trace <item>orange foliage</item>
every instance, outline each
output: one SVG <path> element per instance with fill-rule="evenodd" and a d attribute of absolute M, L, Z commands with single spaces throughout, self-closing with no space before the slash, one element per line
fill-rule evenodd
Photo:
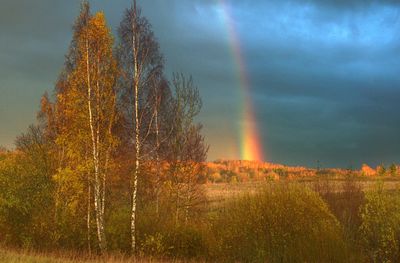
<path fill-rule="evenodd" d="M 206 164 L 207 168 L 208 180 L 212 182 L 230 182 L 232 179 L 241 182 L 271 180 L 278 180 L 282 178 L 290 180 L 294 180 L 302 178 L 310 178 L 319 176 L 344 177 L 350 173 L 356 175 L 376 176 L 376 171 L 372 168 L 365 164 L 362 166 L 361 171 L 336 168 L 319 169 L 303 167 L 304 166 L 287 166 L 280 164 L 256 161 L 240 160 L 217 160 L 213 162 L 209 162 Z M 218 175 L 218 179 L 216 179 L 216 175 Z"/>
<path fill-rule="evenodd" d="M 361 170 L 361 174 L 367 176 L 372 176 L 376 175 L 376 170 L 367 165 L 368 164 L 363 164 Z"/>

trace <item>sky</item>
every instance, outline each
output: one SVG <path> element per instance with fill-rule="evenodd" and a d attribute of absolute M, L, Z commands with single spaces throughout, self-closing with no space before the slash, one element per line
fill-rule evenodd
<path fill-rule="evenodd" d="M 240 146 L 243 140 L 240 130 L 246 121 L 243 117 L 243 88 L 238 80 L 237 61 L 232 52 L 232 27 L 239 43 L 242 62 L 249 81 L 247 92 L 253 111 L 259 137 L 258 144 L 264 150 L 265 161 L 294 165 L 331 167 L 358 168 L 363 162 L 371 165 L 400 163 L 400 3 L 396 1 L 341 0 L 337 1 L 289 0 L 270 1 L 252 0 L 137 0 L 144 14 L 152 25 L 165 59 L 166 76 L 170 78 L 174 71 L 192 75 L 203 99 L 203 109 L 198 119 L 204 126 L 203 132 L 210 147 L 208 159 L 241 159 Z M 71 26 L 79 12 L 80 0 L 0 0 L 0 144 L 11 149 L 16 136 L 25 131 L 29 124 L 34 123 L 41 95 L 46 91 L 51 92 L 63 64 L 65 54 L 72 36 Z M 92 11 L 104 11 L 110 27 L 116 32 L 124 11 L 132 2 L 127 0 L 91 0 Z M 227 24 L 227 14 L 231 25 Z"/>

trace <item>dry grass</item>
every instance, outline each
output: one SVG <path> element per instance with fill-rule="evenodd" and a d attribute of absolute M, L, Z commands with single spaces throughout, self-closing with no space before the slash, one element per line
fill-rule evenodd
<path fill-rule="evenodd" d="M 229 183 L 221 183 L 207 184 L 206 188 L 206 192 L 209 202 L 211 206 L 215 205 L 226 200 L 244 193 L 254 193 L 265 186 L 268 182 L 257 181 L 253 182 Z M 400 189 L 400 180 L 397 179 L 387 178 L 382 179 L 378 178 L 357 178 L 356 183 L 361 186 L 362 191 L 368 191 L 374 188 L 379 180 L 384 183 L 384 190 L 393 190 Z M 309 187 L 314 190 L 317 184 L 329 184 L 329 187 L 335 191 L 341 191 L 343 184 L 346 179 L 336 179 L 312 178 L 314 179 L 300 180 L 291 180 L 287 182 L 295 182 Z"/>
<path fill-rule="evenodd" d="M 0 262 L 11 263 L 68 263 L 105 263 L 103 262 L 116 263 L 130 262 L 141 263 L 159 263 L 174 262 L 178 263 L 182 261 L 174 260 L 163 260 L 147 258 L 135 258 L 117 254 L 101 256 L 89 256 L 85 254 L 63 252 L 43 253 L 27 250 L 22 250 L 8 249 L 0 248 Z"/>

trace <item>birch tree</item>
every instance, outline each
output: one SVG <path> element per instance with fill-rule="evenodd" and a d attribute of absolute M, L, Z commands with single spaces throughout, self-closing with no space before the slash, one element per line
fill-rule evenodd
<path fill-rule="evenodd" d="M 200 184 L 205 180 L 205 164 L 208 147 L 204 141 L 204 136 L 201 135 L 202 126 L 195 123 L 195 118 L 199 113 L 202 106 L 202 102 L 198 90 L 195 86 L 191 77 L 187 78 L 182 74 L 174 74 L 172 82 L 175 90 L 175 95 L 173 111 L 174 112 L 173 127 L 173 133 L 168 143 L 169 155 L 168 159 L 169 165 L 169 176 L 168 180 L 171 185 L 173 200 L 175 204 L 175 221 L 178 226 L 180 219 L 184 217 L 184 222 L 188 222 L 190 216 L 190 212 L 204 203 L 205 199 L 205 194 Z"/>
<path fill-rule="evenodd" d="M 123 77 L 121 81 L 126 106 L 125 115 L 131 136 L 131 143 L 134 149 L 134 155 L 135 163 L 131 178 L 131 248 L 134 254 L 136 250 L 136 226 L 138 185 L 142 162 L 144 156 L 143 147 L 154 125 L 154 109 L 152 103 L 148 101 L 148 96 L 155 78 L 159 78 L 162 73 L 163 62 L 159 50 L 158 44 L 155 39 L 150 25 L 146 19 L 142 17 L 134 1 L 132 7 L 126 11 L 125 15 L 120 25 L 119 32 L 120 41 L 119 52 L 119 59 Z"/>
<path fill-rule="evenodd" d="M 160 214 L 160 196 L 165 179 L 163 175 L 165 171 L 164 165 L 166 162 L 168 155 L 168 140 L 172 137 L 173 125 L 171 125 L 174 121 L 175 116 L 174 107 L 174 100 L 167 80 L 161 79 L 159 83 L 155 83 L 150 97 L 153 102 L 154 120 L 154 128 L 149 145 L 148 152 L 153 153 L 151 156 L 152 160 L 151 164 L 155 167 L 155 179 L 153 183 L 155 198 L 155 212 L 158 217 Z"/>
<path fill-rule="evenodd" d="M 113 55 L 113 40 L 110 30 L 107 26 L 103 13 L 97 13 L 88 19 L 87 24 L 80 29 L 76 44 L 77 59 L 76 64 L 68 78 L 68 88 L 62 95 L 67 98 L 65 102 L 65 117 L 68 123 L 68 130 L 62 131 L 62 140 L 66 147 L 68 158 L 67 168 L 78 173 L 83 177 L 87 176 L 89 183 L 87 200 L 90 202 L 90 189 L 93 189 L 93 200 L 98 242 L 102 253 L 107 249 L 105 227 L 106 183 L 113 150 L 117 142 L 112 130 L 116 120 L 116 93 L 115 86 L 117 74 L 117 68 L 116 61 Z M 89 228 L 90 203 L 88 204 L 88 226 Z"/>
<path fill-rule="evenodd" d="M 70 95 L 73 84 L 72 81 L 72 74 L 76 70 L 80 56 L 78 48 L 78 41 L 83 29 L 88 25 L 89 18 L 91 17 L 90 8 L 88 1 L 82 1 L 80 12 L 73 26 L 73 37 L 70 43 L 65 59 L 64 67 L 57 80 L 54 91 L 54 103 L 47 94 L 43 95 L 41 101 L 41 109 L 38 115 L 38 119 L 42 127 L 47 140 L 51 146 L 50 153 L 54 158 L 54 164 L 56 172 L 54 177 L 57 187 L 56 186 L 55 202 L 56 206 L 54 215 L 55 221 L 59 223 L 58 232 L 54 235 L 60 237 L 68 234 L 73 233 L 72 226 L 76 224 L 76 220 L 81 217 L 76 208 L 77 199 L 81 205 L 85 199 L 80 190 L 86 179 L 87 190 L 88 194 L 86 198 L 86 202 L 88 207 L 86 215 L 88 248 L 90 252 L 90 227 L 91 215 L 90 211 L 91 187 L 89 180 L 89 175 L 85 180 L 76 174 L 68 174 L 68 169 L 73 167 L 77 170 L 77 163 L 82 162 L 79 158 L 72 158 L 72 156 L 78 157 L 72 152 L 88 152 L 87 147 L 80 146 L 72 151 L 70 146 L 67 150 L 67 145 L 71 146 L 72 137 L 68 135 L 73 134 L 69 121 L 70 107 L 74 104 Z M 69 226 L 64 227 L 66 222 L 68 221 L 69 215 L 73 215 L 77 218 L 71 218 Z M 65 228 L 68 229 L 63 233 L 59 232 Z M 72 236 L 71 239 L 76 239 L 76 236 Z M 76 186 L 75 188 L 70 186 Z"/>

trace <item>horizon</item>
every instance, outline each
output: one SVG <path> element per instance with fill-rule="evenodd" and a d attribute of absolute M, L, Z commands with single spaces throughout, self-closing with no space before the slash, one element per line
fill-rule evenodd
<path fill-rule="evenodd" d="M 400 163 L 400 127 L 400 75 L 397 71 L 400 67 L 400 4 L 392 1 L 303 1 L 190 1 L 178 0 L 166 1 L 138 1 L 144 15 L 149 19 L 166 61 L 165 67 L 167 78 L 171 79 L 172 72 L 182 71 L 191 74 L 203 100 L 203 108 L 198 119 L 204 126 L 204 134 L 210 147 L 208 160 L 258 158 L 256 147 L 266 154 L 262 161 L 292 166 L 321 167 L 360 167 L 364 163 L 374 167 L 380 164 Z M 80 0 L 59 3 L 49 0 L 38 2 L 5 0 L 1 11 L 0 26 L 4 39 L 0 45 L 0 93 L 0 144 L 11 150 L 16 137 L 34 122 L 40 103 L 40 96 L 46 91 L 50 93 L 63 66 L 64 57 L 72 35 L 72 23 L 79 12 Z M 130 6 L 130 1 L 103 2 L 90 0 L 93 12 L 104 10 L 108 24 L 115 34 L 124 10 Z M 241 55 L 236 58 L 233 52 L 234 44 Z M 247 152 L 245 148 L 254 143 Z"/>

